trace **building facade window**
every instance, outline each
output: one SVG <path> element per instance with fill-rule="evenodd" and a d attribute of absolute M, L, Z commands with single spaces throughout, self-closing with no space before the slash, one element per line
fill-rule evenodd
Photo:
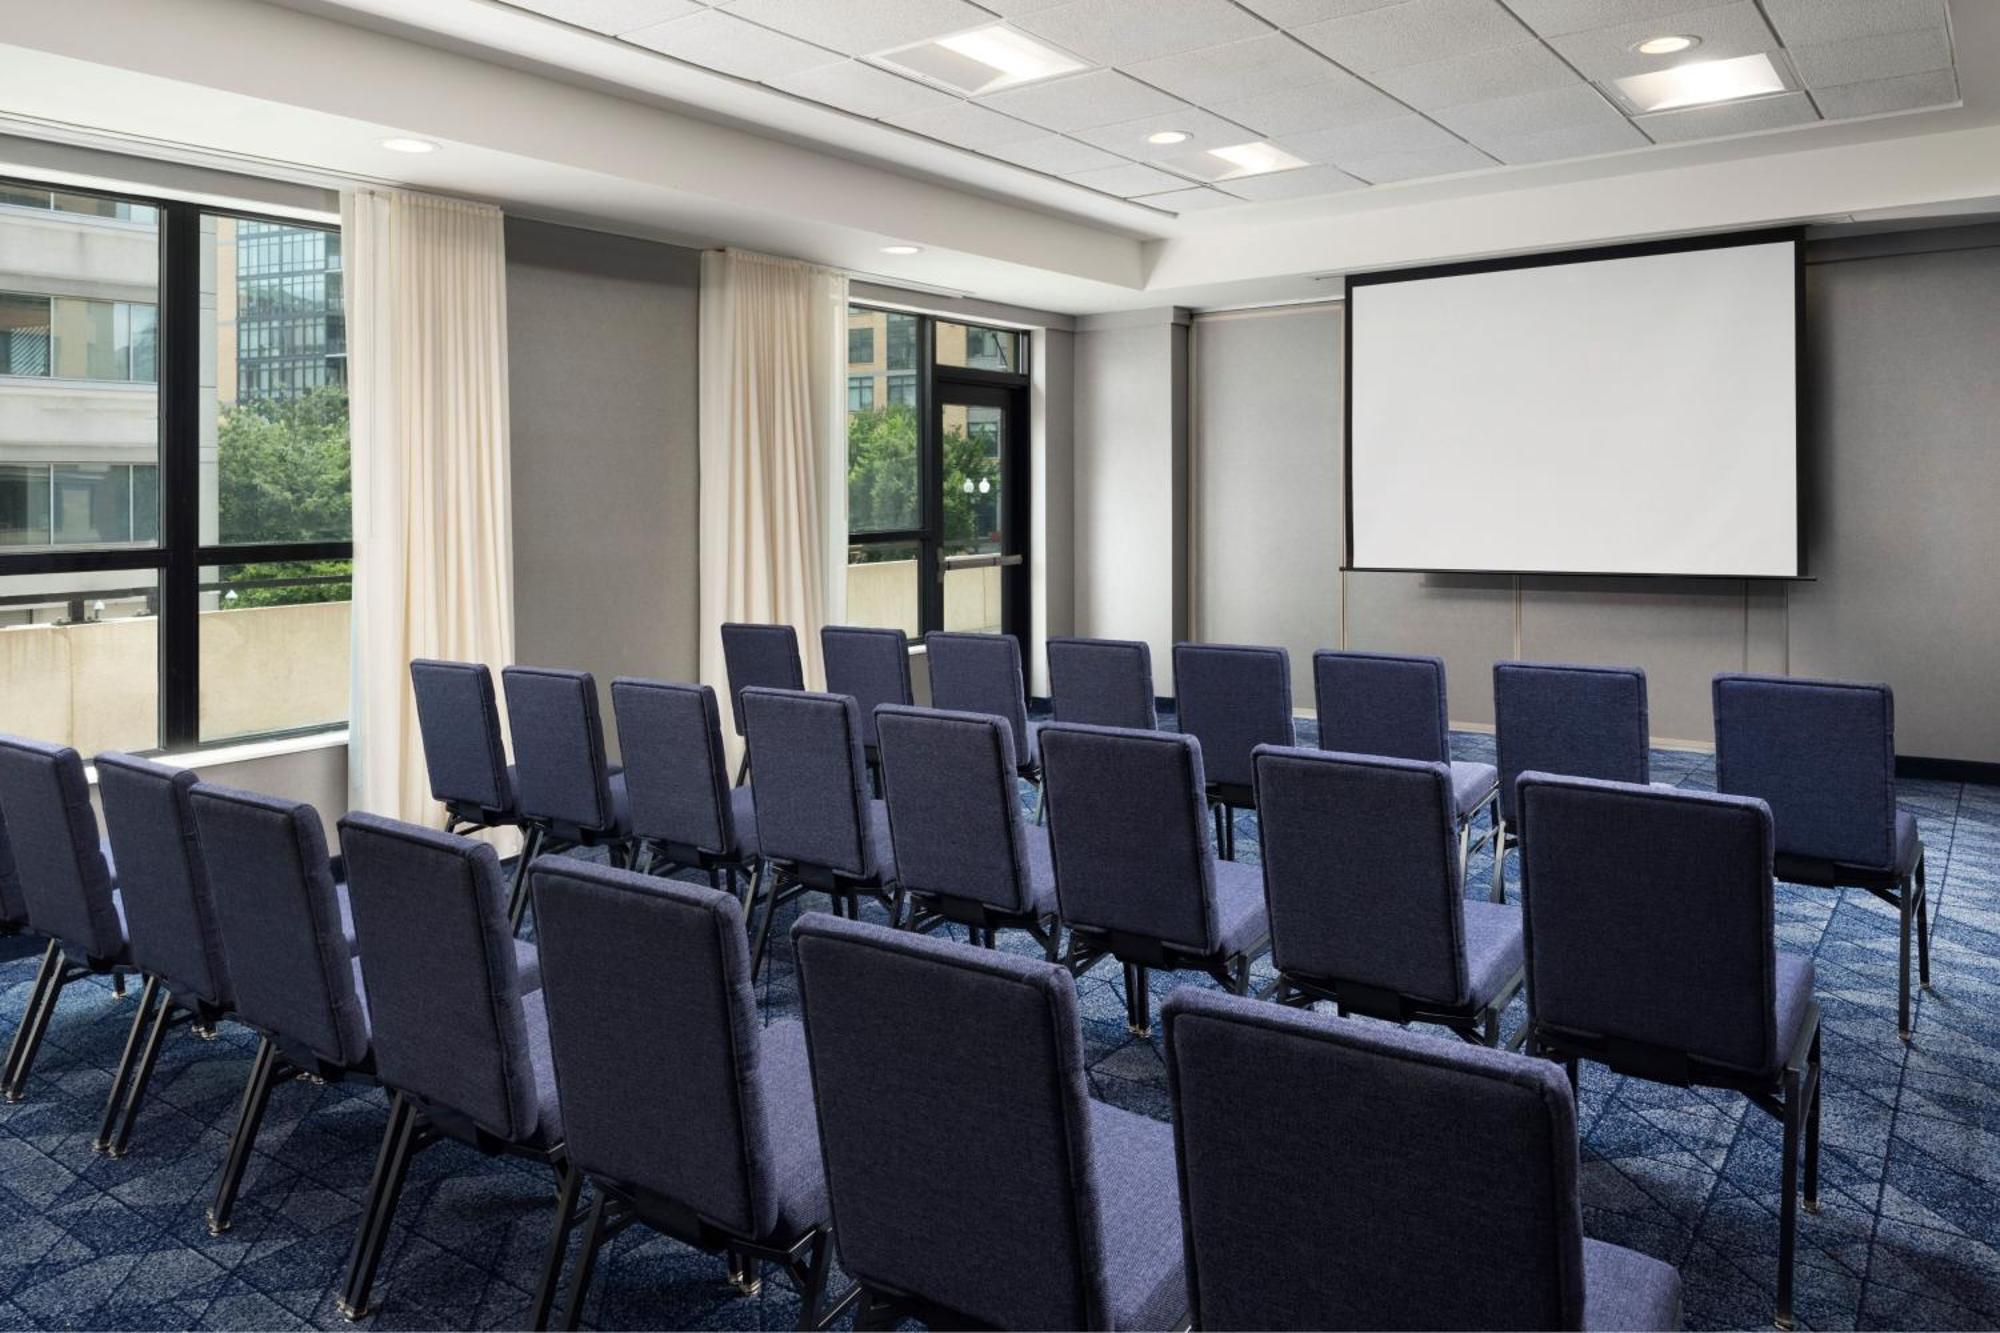
<path fill-rule="evenodd" d="M 157 307 L 153 305 L 0 291 L 0 375 L 122 382 L 153 382 L 157 376 Z"/>

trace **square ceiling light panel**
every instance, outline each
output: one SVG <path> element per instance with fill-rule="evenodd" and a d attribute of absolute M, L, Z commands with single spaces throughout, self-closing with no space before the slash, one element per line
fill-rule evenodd
<path fill-rule="evenodd" d="M 1089 66 L 1074 55 L 1005 24 L 993 24 L 884 51 L 870 58 L 876 63 L 968 96 L 992 93 L 1081 71 Z"/>

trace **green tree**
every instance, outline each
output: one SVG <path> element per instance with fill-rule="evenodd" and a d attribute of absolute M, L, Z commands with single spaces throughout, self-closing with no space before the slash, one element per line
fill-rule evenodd
<path fill-rule="evenodd" d="M 922 506 L 919 494 L 918 423 L 915 409 L 903 403 L 850 412 L 848 422 L 848 468 L 849 530 L 857 532 L 907 530 L 922 526 Z M 996 525 L 999 478 L 996 462 L 987 456 L 987 445 L 954 426 L 944 436 L 943 518 L 946 543 L 961 544 L 989 540 Z M 894 552 L 860 552 L 861 560 L 893 558 Z M 984 494 L 977 488 L 982 480 L 990 487 Z"/>
<path fill-rule="evenodd" d="M 352 508 L 348 398 L 344 385 L 322 386 L 293 397 L 248 400 L 225 409 L 218 423 L 218 529 L 221 542 L 328 541 L 350 538 Z M 225 604 L 232 608 L 350 600 L 351 584 L 342 582 L 286 587 L 235 586 Z M 231 583 L 351 574 L 349 561 L 291 561 L 229 567 L 224 574 Z"/>

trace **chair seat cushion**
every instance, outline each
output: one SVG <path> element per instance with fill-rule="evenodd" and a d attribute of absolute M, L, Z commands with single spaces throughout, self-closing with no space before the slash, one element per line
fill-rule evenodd
<path fill-rule="evenodd" d="M 1522 912 L 1518 906 L 1467 899 L 1463 904 L 1466 971 L 1470 1005 L 1483 1007 L 1497 997 L 1503 988 L 1522 971 L 1524 960 Z"/>
<path fill-rule="evenodd" d="M 1809 1014 L 1814 996 L 1815 969 L 1812 957 L 1780 950 L 1775 953 L 1776 973 L 1776 1017 L 1775 1030 L 1777 1041 L 1775 1069 L 1781 1068 L 1796 1044 Z"/>
<path fill-rule="evenodd" d="M 524 984 L 521 1006 L 532 1074 L 536 1092 L 538 1120 L 531 1142 L 538 1147 L 551 1147 L 562 1142 L 563 1128 L 544 998 L 540 990 L 527 991 Z M 539 980 L 539 964 L 535 969 Z"/>
<path fill-rule="evenodd" d="M 1583 1329 L 1592 1331 L 1673 1330 L 1681 1328 L 1681 1282 L 1677 1270 L 1667 1263 L 1623 1247 L 1585 1238 L 1583 1242 L 1584 1288 Z"/>
<path fill-rule="evenodd" d="M 1055 875 L 1047 826 L 1027 825 L 1024 829 L 1024 839 L 1027 855 L 1028 884 L 1031 910 L 1038 914 L 1055 913 L 1058 909 L 1055 885 Z"/>
<path fill-rule="evenodd" d="M 803 1024 L 795 1019 L 772 1024 L 761 1031 L 759 1071 L 772 1151 L 770 1169 L 778 1200 L 778 1239 L 786 1240 L 827 1222 L 830 1216 Z"/>
<path fill-rule="evenodd" d="M 1781 850 L 1776 853 L 1774 871 L 1777 878 L 1788 882 L 1819 886 L 1895 887 L 1911 875 L 1923 851 L 1916 817 L 1908 811 L 1898 808 L 1895 819 L 1895 844 L 1891 866 L 1873 866 L 1837 861 Z"/>
<path fill-rule="evenodd" d="M 723 850 L 726 855 L 732 855 L 747 861 L 756 857 L 759 850 L 756 813 L 752 785 L 732 788 L 730 796 L 731 813 L 736 842 L 734 847 Z"/>
<path fill-rule="evenodd" d="M 1256 953 L 1269 939 L 1269 924 L 1261 868 L 1239 862 L 1218 860 L 1214 863 L 1216 916 L 1221 954 Z"/>
<path fill-rule="evenodd" d="M 883 800 L 871 799 L 868 804 L 866 837 L 869 845 L 869 861 L 875 867 L 871 883 L 886 885 L 894 882 L 897 874 L 886 804 Z"/>
<path fill-rule="evenodd" d="M 1112 1329 L 1163 1330 L 1179 1326 L 1188 1311 L 1172 1126 L 1095 1100 L 1091 1102 L 1092 1170 L 1097 1193 L 1105 1280 Z"/>
<path fill-rule="evenodd" d="M 1495 766 L 1474 761 L 1453 760 L 1450 764 L 1453 784 L 1456 813 L 1460 822 L 1468 821 L 1492 795 L 1497 786 L 1498 771 Z"/>
<path fill-rule="evenodd" d="M 518 987 L 523 994 L 541 989 L 542 977 L 537 946 L 525 940 L 515 939 L 514 944 L 517 965 Z"/>

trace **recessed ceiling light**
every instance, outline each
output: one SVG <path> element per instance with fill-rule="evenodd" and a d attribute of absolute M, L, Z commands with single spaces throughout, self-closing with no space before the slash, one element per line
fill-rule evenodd
<path fill-rule="evenodd" d="M 1663 35 L 1647 39 L 1635 44 L 1632 49 L 1640 54 L 1652 56 L 1675 54 L 1692 49 L 1700 44 L 1701 39 L 1695 36 L 1681 35 Z"/>
<path fill-rule="evenodd" d="M 1615 89 L 1634 111 L 1640 114 L 1730 101 L 1785 92 L 1785 80 L 1767 54 L 1759 54 L 1735 58 L 1685 63 L 1669 69 L 1613 80 Z"/>
<path fill-rule="evenodd" d="M 1148 134 L 1147 143 L 1157 145 L 1173 145 L 1185 142 L 1191 137 L 1187 132 L 1175 130 L 1164 130 Z"/>
<path fill-rule="evenodd" d="M 391 151 L 409 154 L 427 154 L 437 150 L 438 145 L 431 141 L 415 138 L 393 137 L 380 140 L 380 146 Z"/>
<path fill-rule="evenodd" d="M 1228 163 L 1232 169 L 1218 179 L 1230 179 L 1287 170 L 1307 165 L 1306 161 L 1267 142 L 1259 141 L 1207 150 L 1209 155 Z"/>
<path fill-rule="evenodd" d="M 894 244 L 881 247 L 881 252 L 888 255 L 901 256 L 907 256 L 921 253 L 922 247 L 910 244 Z"/>
<path fill-rule="evenodd" d="M 1086 63 L 1067 53 L 1003 24 L 993 24 L 933 40 L 916 43 L 870 57 L 878 63 L 947 87 L 966 95 L 984 94 L 1085 69 Z"/>

